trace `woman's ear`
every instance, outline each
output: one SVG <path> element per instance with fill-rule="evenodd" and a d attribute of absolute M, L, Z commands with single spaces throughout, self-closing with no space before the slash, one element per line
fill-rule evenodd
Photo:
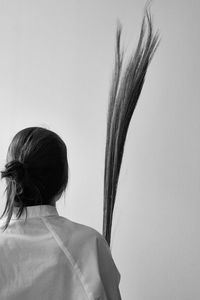
<path fill-rule="evenodd" d="M 55 203 L 59 200 L 62 195 L 62 192 L 53 197 L 50 203 L 50 205 L 54 205 L 55 207 Z"/>

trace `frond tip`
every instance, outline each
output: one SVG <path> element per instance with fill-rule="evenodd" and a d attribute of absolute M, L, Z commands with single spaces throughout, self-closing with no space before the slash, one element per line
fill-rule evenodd
<path fill-rule="evenodd" d="M 148 8 L 146 8 L 141 27 L 139 39 L 136 50 L 130 57 L 127 66 L 122 73 L 123 59 L 124 55 L 121 49 L 121 36 L 122 26 L 118 23 L 116 35 L 115 62 L 109 99 L 107 122 L 107 131 L 105 155 L 104 182 L 104 200 L 103 223 L 103 234 L 109 245 L 110 245 L 112 222 L 113 213 L 118 182 L 123 155 L 125 142 L 129 125 L 143 86 L 147 69 L 158 46 L 159 42 L 159 33 L 153 31 L 152 18 Z"/>

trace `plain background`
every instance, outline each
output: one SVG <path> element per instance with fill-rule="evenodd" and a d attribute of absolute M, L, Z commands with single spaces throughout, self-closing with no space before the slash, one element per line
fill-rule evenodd
<path fill-rule="evenodd" d="M 121 274 L 120 290 L 124 300 L 200 300 L 200 262 L 199 258 L 200 248 L 199 234 L 200 192 L 200 98 L 199 72 L 200 68 L 199 0 L 157 0 L 152 3 L 151 8 L 155 29 L 160 29 L 161 43 L 148 70 L 141 96 L 129 128 L 119 182 L 113 223 L 112 242 L 112 255 Z M 115 0 L 39 0 L 0 0 L 0 163 L 3 170 L 8 145 L 15 133 L 24 127 L 35 126 L 44 126 L 58 133 L 64 140 L 67 146 L 70 171 L 70 177 L 65 199 L 59 199 L 58 208 L 60 214 L 77 222 L 85 224 L 102 232 L 103 204 L 103 180 L 108 96 L 113 66 L 116 24 L 118 18 L 123 26 L 122 40 L 127 56 L 135 49 L 139 35 L 145 1 Z M 5 186 L 2 180 L 0 190 L 2 194 L 0 208 L 2 212 L 5 200 L 3 193 Z"/>

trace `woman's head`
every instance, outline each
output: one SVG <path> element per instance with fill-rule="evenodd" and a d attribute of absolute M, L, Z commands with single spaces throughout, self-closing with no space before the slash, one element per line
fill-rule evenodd
<path fill-rule="evenodd" d="M 47 129 L 39 127 L 29 127 L 18 132 L 14 137 L 8 149 L 7 158 L 7 162 L 5 166 L 5 170 L 1 172 L 1 178 L 5 178 L 7 185 L 6 189 L 7 197 L 5 209 L 2 216 L 7 215 L 6 223 L 4 228 L 6 229 L 12 216 L 14 205 L 19 208 L 17 215 L 19 218 L 26 206 L 41 205 L 45 204 L 47 205 L 52 203 L 52 199 L 60 195 L 65 191 L 68 181 L 68 165 L 66 145 L 57 134 Z"/>

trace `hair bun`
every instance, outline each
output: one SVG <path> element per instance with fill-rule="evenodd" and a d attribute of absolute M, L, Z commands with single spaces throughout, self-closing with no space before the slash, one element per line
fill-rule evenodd
<path fill-rule="evenodd" d="M 1 173 L 1 177 L 3 178 L 5 177 L 13 179 L 17 181 L 18 182 L 22 181 L 24 177 L 25 173 L 25 167 L 24 163 L 21 162 L 16 160 L 13 160 L 5 165 L 5 171 L 2 171 Z"/>

